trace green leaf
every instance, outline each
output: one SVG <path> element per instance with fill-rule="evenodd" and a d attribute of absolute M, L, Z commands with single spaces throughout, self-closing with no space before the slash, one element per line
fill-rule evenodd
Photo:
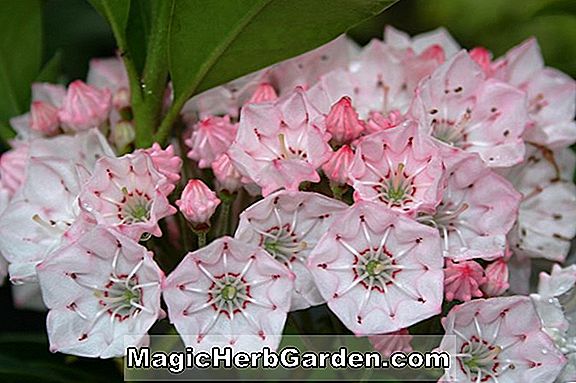
<path fill-rule="evenodd" d="M 89 0 L 93 7 L 107 19 L 110 25 L 119 47 L 121 51 L 125 52 L 128 47 L 127 45 L 126 32 L 131 1 L 129 0 Z"/>
<path fill-rule="evenodd" d="M 0 35 L 0 124 L 3 138 L 10 133 L 10 129 L 6 129 L 9 118 L 23 113 L 27 110 L 30 99 L 30 85 L 38 73 L 41 64 L 42 42 L 41 4 L 40 0 L 0 0 L 0 25 L 2 29 Z"/>
<path fill-rule="evenodd" d="M 333 39 L 361 21 L 379 13 L 396 0 L 235 0 L 217 1 L 190 0 L 174 2 L 169 49 L 170 70 L 175 90 L 176 106 L 191 96 L 212 87 L 285 59 L 301 54 Z"/>
<path fill-rule="evenodd" d="M 62 51 L 57 51 L 47 63 L 43 67 L 38 75 L 35 80 L 35 82 L 45 82 L 56 83 L 58 82 L 58 78 L 61 72 L 62 56 Z"/>

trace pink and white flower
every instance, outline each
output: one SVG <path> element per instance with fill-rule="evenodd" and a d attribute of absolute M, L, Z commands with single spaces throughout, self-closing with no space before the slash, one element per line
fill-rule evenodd
<path fill-rule="evenodd" d="M 572 239 L 576 234 L 576 187 L 572 181 L 576 161 L 576 157 L 570 149 L 557 150 L 553 152 L 547 149 L 530 146 L 526 161 L 504 173 L 522 195 L 517 225 L 510 233 L 509 237 L 513 251 L 517 254 L 527 257 L 542 258 L 563 262 L 570 248 Z"/>
<path fill-rule="evenodd" d="M 194 225 L 207 224 L 209 227 L 210 219 L 216 210 L 221 201 L 212 190 L 199 179 L 193 179 L 188 181 L 188 182 L 184 189 L 180 198 L 176 203 L 184 217 Z"/>
<path fill-rule="evenodd" d="M 277 189 L 297 190 L 300 183 L 304 181 L 319 182 L 320 178 L 316 170 L 329 159 L 331 151 L 328 141 L 331 136 L 325 131 L 324 122 L 317 110 L 311 106 L 301 90 L 297 90 L 286 99 L 279 100 L 274 104 L 254 104 L 246 106 L 243 110 L 237 137 L 229 151 L 230 158 L 240 173 L 261 187 L 264 197 Z"/>
<path fill-rule="evenodd" d="M 356 334 L 381 334 L 399 330 L 439 313 L 443 298 L 443 260 L 438 232 L 407 217 L 395 213 L 379 203 L 357 202 L 334 222 L 309 256 L 308 265 L 318 289 L 330 308 L 347 327 Z"/>
<path fill-rule="evenodd" d="M 64 127 L 73 131 L 80 131 L 101 126 L 108 118 L 111 106 L 111 92 L 107 89 L 99 89 L 85 83 L 80 80 L 76 80 L 70 84 L 58 115 Z"/>
<path fill-rule="evenodd" d="M 10 263 L 9 271 L 13 282 L 18 283 L 36 280 L 35 265 L 46 258 L 63 240 L 73 239 L 74 235 L 69 230 L 77 220 L 80 213 L 77 200 L 82 181 L 77 171 L 91 172 L 97 159 L 106 156 L 113 156 L 114 154 L 102 135 L 95 129 L 72 136 L 59 136 L 52 138 L 41 138 L 30 141 L 29 156 L 24 183 L 0 217 L 0 252 Z"/>
<path fill-rule="evenodd" d="M 478 258 L 490 260 L 503 256 L 506 245 L 506 235 L 512 228 L 517 217 L 521 196 L 508 181 L 491 170 L 477 155 L 464 153 L 457 149 L 444 150 L 443 156 L 446 166 L 447 180 L 441 203 L 437 207 L 433 214 L 420 214 L 417 220 L 438 229 L 443 239 L 444 256 L 457 261 Z"/>
<path fill-rule="evenodd" d="M 156 236 L 162 235 L 158 222 L 162 218 L 174 214 L 177 210 L 170 205 L 166 195 L 175 187 L 154 167 L 151 157 L 147 154 L 141 151 L 118 158 L 101 158 L 96 164 L 92 175 L 83 186 L 79 198 L 79 202 L 82 209 L 93 216 L 97 223 L 106 227 L 117 229 L 123 234 L 137 240 L 146 233 Z"/>
<path fill-rule="evenodd" d="M 455 299 L 462 301 L 468 301 L 475 297 L 482 297 L 483 294 L 479 287 L 485 282 L 484 271 L 481 266 L 481 265 L 474 261 L 466 261 L 455 263 L 450 260 L 448 260 L 444 271 L 445 277 L 444 283 L 446 300 L 451 301 Z"/>
<path fill-rule="evenodd" d="M 459 45 L 450 34 L 447 30 L 441 27 L 434 30 L 430 31 L 411 37 L 407 34 L 398 30 L 391 26 L 386 26 L 384 33 L 384 40 L 389 46 L 397 50 L 409 50 L 418 55 L 423 53 L 433 47 L 439 47 L 447 59 L 451 58 L 461 50 Z"/>
<path fill-rule="evenodd" d="M 432 211 L 439 202 L 441 197 L 441 189 L 444 172 L 444 168 L 439 151 L 429 138 L 419 133 L 416 122 L 410 121 L 397 127 L 392 128 L 364 137 L 357 145 L 355 157 L 350 169 L 350 175 L 351 183 L 355 190 L 355 200 L 377 201 L 394 210 L 404 213 L 410 213 L 418 211 Z"/>
<path fill-rule="evenodd" d="M 430 134 L 443 143 L 460 148 L 466 151 L 478 153 L 483 160 L 491 167 L 509 167 L 522 161 L 524 154 L 524 143 L 522 137 L 528 118 L 525 93 L 510 85 L 493 79 L 487 79 L 481 68 L 474 62 L 466 52 L 462 51 L 434 71 L 432 75 L 418 86 L 417 92 L 410 109 L 410 114 L 419 121 L 425 132 Z"/>
<path fill-rule="evenodd" d="M 456 349 L 456 360 L 442 378 L 441 381 L 464 381 L 479 382 L 492 380 L 505 383 L 522 382 L 553 382 L 562 370 L 566 360 L 547 334 L 541 328 L 541 323 L 534 306 L 529 297 L 514 296 L 474 300 L 454 307 L 442 321 L 446 334 L 440 346 L 441 350 L 449 351 Z"/>
<path fill-rule="evenodd" d="M 216 345 L 227 346 L 246 352 L 259 351 L 266 346 L 274 349 L 278 346 L 290 304 L 291 291 L 293 287 L 293 275 L 289 270 L 258 246 L 228 237 L 220 237 L 207 246 L 187 255 L 166 280 L 163 293 L 168 309 L 170 321 L 175 325 L 186 346 L 199 350 L 208 350 Z"/>
<path fill-rule="evenodd" d="M 81 356 L 107 358 L 123 356 L 125 351 L 124 336 L 130 335 L 135 347 L 147 343 L 146 333 L 154 323 L 164 315 L 160 305 L 161 285 L 164 279 L 164 274 L 153 259 L 153 254 L 132 240 L 113 231 L 98 227 L 83 235 L 74 243 L 61 247 L 36 267 L 44 301 L 50 310 L 46 319 L 51 351 Z"/>
<path fill-rule="evenodd" d="M 566 366 L 558 380 L 560 382 L 576 381 L 576 265 L 563 268 L 555 263 L 550 274 L 544 273 L 540 273 L 540 281 L 537 294 L 530 294 L 533 300 L 543 324 L 543 330 L 553 339 L 555 343 L 568 360 Z"/>
<path fill-rule="evenodd" d="M 270 195 L 246 209 L 240 216 L 240 221 L 235 235 L 237 239 L 260 246 L 294 273 L 296 277 L 292 296 L 291 311 L 298 310 L 321 304 L 325 302 L 316 288 L 311 274 L 307 267 L 308 257 L 329 226 L 338 219 L 338 214 L 346 209 L 347 205 L 341 202 L 316 193 L 281 191 Z"/>
<path fill-rule="evenodd" d="M 229 116 L 219 117 L 210 116 L 203 119 L 193 126 L 193 131 L 191 137 L 186 140 L 186 144 L 192 149 L 188 152 L 188 157 L 199 162 L 199 168 L 208 168 L 220 155 L 225 153 L 233 142 L 237 132 L 238 124 L 232 123 Z"/>
<path fill-rule="evenodd" d="M 576 142 L 576 125 L 574 118 L 576 111 L 576 105 L 573 101 L 576 97 L 576 82 L 569 76 L 555 69 L 544 67 L 544 62 L 537 41 L 532 37 L 511 50 L 502 58 L 493 63 L 495 77 L 503 80 L 525 91 L 528 99 L 528 109 L 531 122 L 524 136 L 527 141 L 547 146 L 553 149 L 566 147 Z"/>

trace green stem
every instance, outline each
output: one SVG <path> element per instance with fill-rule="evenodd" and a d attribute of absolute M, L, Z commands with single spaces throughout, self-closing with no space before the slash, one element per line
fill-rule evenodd
<path fill-rule="evenodd" d="M 175 100 L 168 110 L 162 121 L 158 130 L 154 136 L 154 141 L 163 144 L 167 139 L 171 131 L 174 124 L 178 118 L 183 107 L 187 99 L 181 97 L 181 98 Z"/>
<path fill-rule="evenodd" d="M 335 182 L 331 181 L 330 182 L 330 187 L 332 194 L 333 198 L 334 198 L 341 201 L 343 200 L 343 195 L 346 190 L 346 185 L 341 185 Z"/>
<path fill-rule="evenodd" d="M 234 201 L 236 194 L 230 194 L 226 192 L 222 192 L 219 196 L 222 202 L 221 211 L 219 216 L 218 229 L 218 236 L 228 235 L 230 228 L 230 216 L 232 205 Z"/>
<path fill-rule="evenodd" d="M 199 231 L 195 231 L 196 236 L 197 234 L 198 240 L 198 248 L 202 248 L 202 247 L 206 246 L 207 238 L 207 231 L 203 230 Z"/>

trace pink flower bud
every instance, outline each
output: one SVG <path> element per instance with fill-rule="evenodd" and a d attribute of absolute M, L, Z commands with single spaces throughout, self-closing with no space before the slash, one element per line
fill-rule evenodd
<path fill-rule="evenodd" d="M 212 164 L 212 169 L 215 176 L 218 182 L 219 188 L 226 190 L 230 192 L 234 192 L 239 189 L 242 185 L 242 177 L 231 161 L 229 156 L 226 154 L 221 154 Z"/>
<path fill-rule="evenodd" d="M 151 157 L 155 168 L 168 179 L 170 183 L 175 185 L 180 179 L 180 172 L 182 165 L 182 159 L 174 153 L 174 148 L 171 144 L 163 150 L 158 143 L 154 143 L 151 148 L 145 150 Z"/>
<path fill-rule="evenodd" d="M 364 123 L 358 118 L 358 114 L 352 106 L 351 99 L 345 96 L 332 106 L 326 118 L 326 128 L 332 135 L 333 140 L 338 143 L 346 143 L 350 142 L 358 137 L 364 129 Z"/>
<path fill-rule="evenodd" d="M 208 223 L 221 201 L 217 197 L 215 193 L 199 179 L 191 179 L 188 182 L 182 193 L 180 200 L 176 201 L 176 204 L 187 220 L 193 224 Z"/>
<path fill-rule="evenodd" d="M 248 102 L 249 103 L 261 103 L 265 102 L 274 101 L 278 98 L 278 96 L 274 88 L 270 83 L 263 83 L 259 84 L 252 96 Z"/>
<path fill-rule="evenodd" d="M 58 109 L 54 106 L 46 102 L 40 101 L 34 101 L 31 105 L 29 125 L 30 123 L 30 129 L 48 136 L 58 133 L 60 122 L 58 115 Z"/>
<path fill-rule="evenodd" d="M 112 103 L 115 109 L 120 110 L 122 109 L 130 106 L 130 92 L 128 89 L 124 88 L 119 88 L 114 94 L 112 98 Z"/>
<path fill-rule="evenodd" d="M 365 126 L 366 130 L 368 134 L 378 132 L 387 129 L 395 127 L 401 124 L 405 119 L 401 113 L 397 110 L 393 110 L 386 116 L 385 116 L 378 112 L 372 112 L 369 117 L 369 119 Z"/>
<path fill-rule="evenodd" d="M 65 127 L 78 131 L 100 126 L 103 122 L 107 120 L 111 105 L 111 92 L 107 89 L 99 89 L 86 84 L 79 80 L 75 80 L 69 87 L 63 102 L 62 108 L 59 112 L 59 117 Z"/>
<path fill-rule="evenodd" d="M 211 116 L 203 119 L 194 126 L 192 136 L 184 142 L 192 149 L 188 153 L 188 157 L 199 162 L 199 168 L 208 168 L 217 157 L 226 152 L 234 140 L 236 136 L 238 125 L 231 122 L 229 115 L 221 117 Z"/>
<path fill-rule="evenodd" d="M 451 301 L 453 300 L 468 301 L 472 299 L 472 297 L 482 297 L 483 293 L 478 287 L 485 282 L 484 271 L 480 265 L 474 261 L 466 261 L 458 263 L 455 263 L 448 259 L 444 272 L 445 274 L 445 279 L 444 283 L 446 300 Z"/>
<path fill-rule="evenodd" d="M 483 69 L 486 74 L 491 74 L 491 64 L 492 66 L 491 58 L 492 60 L 491 54 L 486 48 L 482 47 L 476 47 L 469 51 L 470 57 Z"/>
<path fill-rule="evenodd" d="M 354 153 L 349 145 L 344 145 L 331 155 L 330 159 L 322 166 L 322 169 L 329 180 L 333 181 L 339 184 L 346 184 L 349 180 L 349 174 L 350 166 L 354 158 Z"/>
<path fill-rule="evenodd" d="M 26 176 L 26 166 L 28 158 L 29 144 L 19 143 L 12 149 L 4 153 L 0 158 L 0 183 L 3 188 L 7 189 L 10 195 L 11 196 L 19 190 Z"/>
<path fill-rule="evenodd" d="M 508 266 L 507 262 L 503 259 L 499 259 L 489 264 L 486 268 L 485 273 L 486 277 L 484 282 L 481 286 L 482 291 L 489 297 L 494 297 L 498 296 L 503 295 L 505 291 L 509 288 L 508 278 L 509 274 L 508 271 Z"/>

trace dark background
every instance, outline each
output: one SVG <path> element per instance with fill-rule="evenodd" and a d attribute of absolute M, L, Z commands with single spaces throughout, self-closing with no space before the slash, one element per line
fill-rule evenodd
<path fill-rule="evenodd" d="M 572 76 L 576 77 L 576 1 L 570 0 L 402 0 L 381 15 L 359 26 L 350 33 L 357 41 L 363 44 L 376 37 L 381 37 L 384 25 L 389 24 L 412 34 L 423 32 L 442 26 L 446 27 L 464 48 L 484 46 L 498 56 L 530 36 L 537 36 L 547 64 L 562 70 Z M 110 382 L 122 380 L 116 361 L 91 360 L 49 353 L 45 333 L 45 313 L 13 309 L 10 288 L 6 282 L 0 289 L 0 381 L 7 382 L 3 374 L 11 370 L 20 372 L 19 382 L 50 381 L 62 382 L 77 381 L 85 382 L 94 381 Z M 56 54 L 61 55 L 61 82 L 65 83 L 77 78 L 85 78 L 90 58 L 114 55 L 115 43 L 107 24 L 91 7 L 87 2 L 80 0 L 47 0 L 44 4 L 44 56 L 46 62 Z"/>

